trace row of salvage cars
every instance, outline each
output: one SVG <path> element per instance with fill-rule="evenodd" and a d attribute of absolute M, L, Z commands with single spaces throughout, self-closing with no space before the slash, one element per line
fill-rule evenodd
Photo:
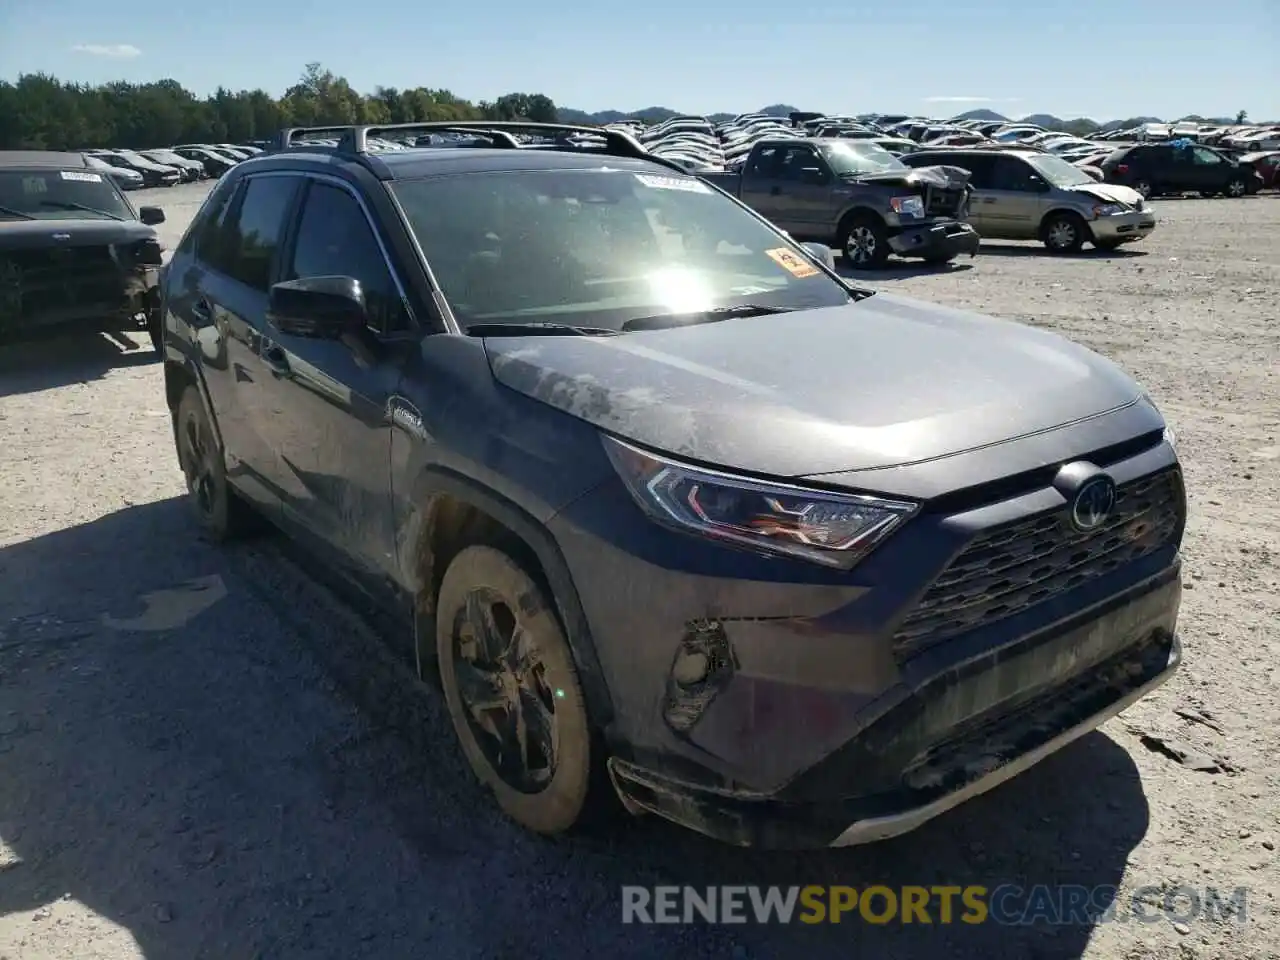
<path fill-rule="evenodd" d="M 126 190 L 174 185 L 219 177 L 236 164 L 262 152 L 262 146 L 221 144 L 187 144 L 142 150 L 120 149 L 88 149 L 81 151 L 89 168 L 106 174 L 122 189 Z"/>
<path fill-rule="evenodd" d="M 1087 140 L 1020 122 L 936 121 L 905 117 L 837 117 L 794 112 L 788 120 L 752 113 L 717 125 L 699 117 L 676 117 L 648 128 L 634 123 L 613 125 L 632 134 L 650 152 L 697 174 L 737 197 L 799 239 L 831 245 L 856 269 L 878 268 L 893 254 L 941 263 L 977 250 L 978 240 L 1039 240 L 1053 253 L 1077 253 L 1086 243 L 1104 251 L 1146 238 L 1157 225 L 1150 198 L 1187 192 L 1240 198 L 1276 184 L 1276 154 L 1241 155 L 1188 138 L 1127 142 Z"/>

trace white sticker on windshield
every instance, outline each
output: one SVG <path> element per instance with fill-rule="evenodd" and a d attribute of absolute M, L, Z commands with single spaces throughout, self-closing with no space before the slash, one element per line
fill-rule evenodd
<path fill-rule="evenodd" d="M 665 189 L 707 194 L 712 192 L 709 186 L 694 178 L 660 176 L 656 175 L 636 174 L 636 179 L 644 185 L 654 189 Z"/>
<path fill-rule="evenodd" d="M 102 178 L 100 174 L 87 172 L 73 171 L 62 171 L 60 175 L 63 180 L 72 181 L 98 183 L 102 182 Z"/>

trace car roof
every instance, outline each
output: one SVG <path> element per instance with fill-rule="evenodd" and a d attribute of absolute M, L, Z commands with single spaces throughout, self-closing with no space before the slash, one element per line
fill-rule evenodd
<path fill-rule="evenodd" d="M 941 146 L 939 147 L 923 147 L 916 154 L 941 153 L 961 153 L 967 155 L 974 154 L 996 156 L 1010 156 L 1026 158 L 1044 156 L 1044 151 L 1022 148 L 1008 148 L 977 146 Z"/>
<path fill-rule="evenodd" d="M 78 153 L 46 151 L 0 151 L 0 169 L 9 168 L 45 169 L 64 168 L 83 168 L 87 167 L 84 157 Z"/>
<path fill-rule="evenodd" d="M 670 166 L 641 159 L 618 157 L 596 151 L 554 150 L 534 148 L 417 147 L 401 150 L 355 155 L 325 150 L 309 150 L 304 146 L 296 146 L 284 151 L 267 152 L 243 162 L 238 168 L 246 173 L 259 168 L 284 168 L 297 163 L 332 165 L 360 164 L 383 180 L 407 180 L 461 173 L 511 172 L 526 170 L 583 170 L 607 168 L 613 170 L 672 175 L 676 172 Z"/>

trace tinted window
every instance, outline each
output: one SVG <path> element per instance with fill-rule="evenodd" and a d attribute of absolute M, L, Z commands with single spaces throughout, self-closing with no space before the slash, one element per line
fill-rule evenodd
<path fill-rule="evenodd" d="M 1214 152 L 1203 147 L 1195 147 L 1191 149 L 1196 165 L 1213 166 L 1219 165 L 1224 162 L 1223 158 Z"/>
<path fill-rule="evenodd" d="M 985 154 L 967 153 L 930 153 L 924 156 L 916 155 L 909 158 L 910 165 L 914 167 L 932 166 L 936 165 L 953 166 L 969 171 L 970 175 L 970 185 L 975 189 L 994 189 L 993 174 L 993 157 Z"/>
<path fill-rule="evenodd" d="M 1029 191 L 1033 189 L 1030 178 L 1033 172 L 1026 162 L 1020 158 L 1005 156 L 992 158 L 991 183 L 991 189 L 1010 191 Z"/>
<path fill-rule="evenodd" d="M 827 173 L 826 166 L 819 158 L 814 150 L 808 147 L 791 147 L 785 152 L 777 176 L 782 179 L 794 182 L 799 182 L 803 180 L 802 171 L 806 169 L 817 169 L 825 179 Z"/>
<path fill-rule="evenodd" d="M 360 281 L 374 326 L 383 332 L 406 329 L 408 322 L 403 302 L 367 217 L 354 197 L 344 189 L 313 181 L 307 192 L 291 264 L 287 274 L 289 279 L 325 276 L 350 276 Z"/>
<path fill-rule="evenodd" d="M 232 198 L 236 193 L 235 187 L 224 183 L 213 191 L 206 199 L 179 245 L 178 250 L 182 252 L 194 252 L 197 257 L 207 262 L 209 266 L 221 270 L 222 266 L 211 262 L 215 256 L 220 225 Z"/>
<path fill-rule="evenodd" d="M 270 285 L 274 266 L 288 211 L 298 184 L 297 177 L 264 176 L 248 179 L 217 230 L 217 238 L 212 256 L 206 258 L 215 268 L 250 287 L 266 292 Z"/>

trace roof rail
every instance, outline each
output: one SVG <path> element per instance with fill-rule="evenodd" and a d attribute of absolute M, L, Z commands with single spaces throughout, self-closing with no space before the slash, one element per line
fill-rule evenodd
<path fill-rule="evenodd" d="M 366 125 L 347 128 L 349 139 L 344 139 L 342 146 L 351 153 L 368 153 L 367 141 L 370 136 L 378 136 L 388 132 L 419 130 L 426 132 L 473 132 L 482 134 L 488 132 L 553 137 L 558 134 L 576 134 L 601 138 L 604 142 L 604 153 L 616 156 L 649 160 L 650 155 L 636 139 L 625 132 L 581 125 L 524 121 L 430 121 L 418 123 L 375 125 Z"/>
<path fill-rule="evenodd" d="M 514 134 L 552 137 L 576 134 L 601 139 L 604 153 L 616 156 L 651 160 L 650 154 L 636 139 L 626 132 L 582 125 L 517 121 L 427 121 L 411 123 L 364 125 L 336 125 L 284 128 L 273 138 L 272 149 L 282 150 L 297 146 L 299 140 L 322 135 L 338 139 L 337 151 L 352 154 L 372 154 L 368 142 L 370 138 L 399 132 L 442 133 L 468 133 L 488 137 L 502 148 L 519 147 Z"/>
<path fill-rule="evenodd" d="M 527 121 L 474 121 L 429 121 L 412 123 L 299 127 L 284 128 L 273 138 L 271 151 L 285 150 L 299 146 L 359 156 L 378 156 L 378 151 L 369 149 L 368 139 L 395 133 L 459 133 L 487 137 L 499 148 L 522 148 L 526 146 L 516 139 L 516 134 L 539 136 L 554 140 L 551 149 L 576 150 L 591 149 L 583 145 L 571 143 L 568 138 L 573 136 L 588 137 L 601 142 L 601 153 L 615 157 L 646 160 L 686 174 L 687 170 L 675 161 L 650 153 L 636 138 L 626 131 L 595 126 Z M 318 135 L 339 139 L 336 147 L 321 147 L 297 143 L 301 139 Z"/>

